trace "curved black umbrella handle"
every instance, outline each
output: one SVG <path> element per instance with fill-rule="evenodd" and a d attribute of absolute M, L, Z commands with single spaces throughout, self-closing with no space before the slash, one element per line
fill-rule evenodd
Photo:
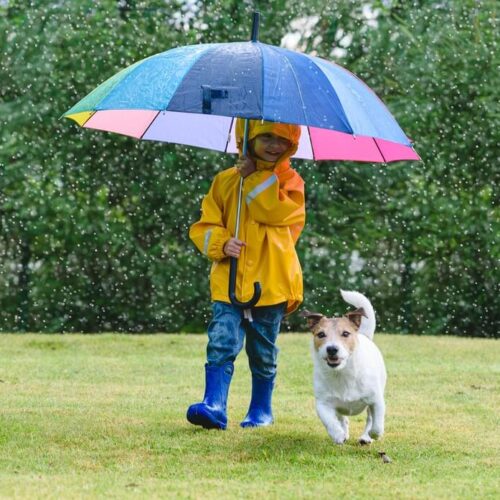
<path fill-rule="evenodd" d="M 260 298 L 261 294 L 261 286 L 259 282 L 254 282 L 254 292 L 253 296 L 249 301 L 245 302 L 241 302 L 236 298 L 235 291 L 236 284 L 237 264 L 237 258 L 233 257 L 230 257 L 229 289 L 228 290 L 229 299 L 234 306 L 240 307 L 244 309 L 248 309 L 256 305 Z"/>

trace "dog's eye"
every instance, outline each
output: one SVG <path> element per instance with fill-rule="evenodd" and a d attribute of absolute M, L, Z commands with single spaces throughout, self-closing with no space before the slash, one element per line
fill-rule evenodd
<path fill-rule="evenodd" d="M 343 336 L 341 337 L 348 337 L 350 336 L 350 332 L 346 331 L 343 331 L 341 335 Z"/>
<path fill-rule="evenodd" d="M 325 338 L 326 336 L 325 332 L 321 331 L 317 333 L 317 337 L 320 338 Z"/>

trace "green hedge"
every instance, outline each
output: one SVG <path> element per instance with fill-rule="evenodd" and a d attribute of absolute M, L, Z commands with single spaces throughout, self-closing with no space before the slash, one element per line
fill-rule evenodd
<path fill-rule="evenodd" d="M 301 29 L 294 19 L 311 15 L 310 32 L 299 34 L 303 48 L 332 60 L 345 51 L 339 62 L 363 78 L 389 106 L 423 158 L 423 163 L 384 165 L 298 162 L 294 164 L 306 181 L 308 223 L 298 245 L 305 281 L 305 306 L 330 314 L 344 312 L 338 288 L 359 290 L 373 299 L 382 331 L 497 337 L 500 324 L 498 218 L 498 108 L 495 94 L 499 84 L 494 37 L 498 34 L 494 1 L 373 2 L 377 21 L 371 20 L 365 2 L 271 2 L 192 2 L 195 10 L 187 11 L 184 2 L 105 2 L 26 3 L 10 1 L 0 5 L 0 275 L 0 331 L 203 331 L 210 314 L 207 262 L 188 241 L 188 228 L 198 217 L 201 200 L 216 172 L 231 165 L 235 158 L 175 145 L 139 142 L 121 136 L 80 129 L 59 116 L 96 85 L 134 61 L 168 48 L 191 43 L 248 39 L 251 7 L 260 7 L 263 15 L 260 40 L 278 45 L 285 34 Z M 284 329 L 303 329 L 302 320 L 296 314 L 286 320 Z M 340 31 L 353 34 L 350 45 Z"/>

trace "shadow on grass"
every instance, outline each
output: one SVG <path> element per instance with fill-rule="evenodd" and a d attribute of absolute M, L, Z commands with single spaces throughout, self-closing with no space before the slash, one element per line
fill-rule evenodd
<path fill-rule="evenodd" d="M 176 443 L 175 448 L 184 456 L 189 455 L 198 457 L 200 461 L 209 460 L 228 460 L 244 463 L 266 462 L 273 463 L 296 463 L 316 465 L 343 457 L 348 460 L 351 456 L 357 460 L 380 460 L 378 451 L 384 448 L 375 443 L 369 446 L 363 446 L 358 443 L 356 437 L 352 437 L 348 442 L 341 446 L 334 444 L 326 433 L 323 435 L 291 430 L 281 429 L 276 426 L 258 429 L 241 429 L 235 424 L 225 431 L 215 430 L 208 430 L 186 424 L 172 426 L 167 430 L 152 431 L 158 438 L 154 447 L 156 453 L 172 452 L 172 441 Z"/>

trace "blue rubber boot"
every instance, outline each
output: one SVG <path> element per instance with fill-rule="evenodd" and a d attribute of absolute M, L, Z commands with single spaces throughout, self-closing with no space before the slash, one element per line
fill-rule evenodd
<path fill-rule="evenodd" d="M 207 429 L 226 429 L 227 425 L 226 406 L 230 384 L 234 370 L 234 366 L 231 361 L 220 366 L 213 366 L 205 365 L 206 377 L 206 382 L 205 393 L 203 401 L 192 405 L 188 408 L 187 415 L 187 420 L 194 425 L 199 425 Z"/>
<path fill-rule="evenodd" d="M 241 427 L 258 427 L 271 425 L 274 421 L 272 413 L 271 402 L 274 385 L 274 377 L 271 379 L 261 379 L 252 374 L 252 395 L 249 409 L 245 419 L 240 423 Z"/>

